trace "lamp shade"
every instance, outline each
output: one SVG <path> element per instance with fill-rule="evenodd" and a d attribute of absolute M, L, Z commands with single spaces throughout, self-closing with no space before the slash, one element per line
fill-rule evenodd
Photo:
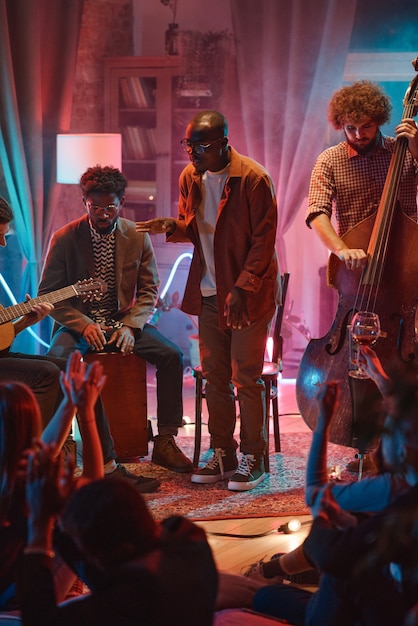
<path fill-rule="evenodd" d="M 85 133 L 81 134 L 57 134 L 57 182 L 67 184 L 78 184 L 81 176 L 89 167 L 93 167 L 97 165 L 103 166 L 110 166 L 121 169 L 122 159 L 122 145 L 121 134 L 115 133 Z"/>

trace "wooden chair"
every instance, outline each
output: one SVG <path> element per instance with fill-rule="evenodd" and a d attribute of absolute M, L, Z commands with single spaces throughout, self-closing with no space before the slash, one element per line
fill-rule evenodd
<path fill-rule="evenodd" d="M 128 462 L 140 456 L 146 456 L 148 452 L 148 428 L 147 405 L 146 370 L 146 361 L 135 354 L 124 355 L 119 352 L 102 352 L 98 353 L 86 353 L 83 357 L 86 362 L 98 361 L 102 364 L 107 380 L 101 394 L 105 411 L 108 419 L 118 461 Z"/>
<path fill-rule="evenodd" d="M 269 454 L 268 447 L 269 443 L 270 417 L 270 404 L 272 408 L 273 427 L 275 446 L 275 452 L 281 452 L 279 417 L 278 394 L 278 378 L 283 369 L 282 363 L 283 347 L 283 339 L 281 332 L 289 280 L 290 275 L 288 272 L 283 274 L 281 278 L 282 290 L 282 302 L 277 308 L 274 322 L 272 338 L 273 338 L 273 344 L 272 361 L 264 361 L 262 376 L 265 386 L 265 405 L 267 436 L 267 449 L 265 457 L 265 466 L 267 473 L 269 470 Z M 204 389 L 204 378 L 202 374 L 201 366 L 200 365 L 193 368 L 192 372 L 195 379 L 195 438 L 193 462 L 194 467 L 198 467 L 200 457 L 201 445 L 202 413 L 202 401 L 205 396 Z"/>

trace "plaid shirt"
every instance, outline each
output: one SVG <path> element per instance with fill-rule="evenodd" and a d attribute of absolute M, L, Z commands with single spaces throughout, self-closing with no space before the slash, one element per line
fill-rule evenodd
<path fill-rule="evenodd" d="M 379 205 L 395 144 L 397 139 L 381 135 L 378 146 L 371 153 L 361 156 L 346 141 L 325 150 L 320 154 L 313 169 L 310 184 L 308 209 L 306 222 L 309 227 L 313 218 L 321 213 L 325 213 L 331 219 L 333 211 L 335 211 L 338 235 L 342 236 L 350 229 L 376 211 Z M 402 177 L 399 188 L 399 202 L 405 213 L 417 221 L 417 198 L 418 164 L 407 149 L 403 167 Z"/>

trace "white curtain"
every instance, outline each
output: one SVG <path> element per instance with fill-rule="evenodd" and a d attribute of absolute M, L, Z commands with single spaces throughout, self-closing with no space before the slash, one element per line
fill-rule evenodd
<path fill-rule="evenodd" d="M 312 278 L 326 261 L 327 255 L 315 239 L 315 234 L 303 224 L 310 175 L 315 159 L 324 147 L 327 128 L 327 104 L 332 93 L 342 85 L 345 65 L 355 16 L 356 0 L 230 0 L 236 49 L 240 110 L 247 154 L 264 165 L 272 176 L 276 187 L 279 215 L 277 246 L 282 271 L 291 272 L 289 290 L 294 312 L 309 322 L 314 334 L 317 327 L 319 287 Z M 290 231 L 292 223 L 297 232 Z"/>

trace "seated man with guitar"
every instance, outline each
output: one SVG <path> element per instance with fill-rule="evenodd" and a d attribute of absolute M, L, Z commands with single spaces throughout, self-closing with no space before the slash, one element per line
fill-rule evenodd
<path fill-rule="evenodd" d="M 65 368 L 66 359 L 58 359 L 63 362 L 62 368 L 55 361 L 41 356 L 9 352 L 9 348 L 15 336 L 26 328 L 36 323 L 48 315 L 53 308 L 53 304 L 46 301 L 33 303 L 26 303 L 27 311 L 24 315 L 18 314 L 15 322 L 4 322 L 0 310 L 0 381 L 10 380 L 24 383 L 30 387 L 34 393 L 39 405 L 44 426 L 48 423 L 52 416 L 57 403 L 57 398 L 60 387 L 60 369 Z M 5 199 L 0 197 L 0 247 L 6 247 L 6 235 L 9 230 L 9 224 L 14 218 L 13 212 Z"/>

